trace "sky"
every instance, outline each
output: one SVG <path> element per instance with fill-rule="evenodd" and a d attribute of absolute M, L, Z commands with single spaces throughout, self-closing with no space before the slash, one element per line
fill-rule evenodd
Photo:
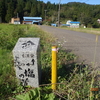
<path fill-rule="evenodd" d="M 64 4 L 70 2 L 79 2 L 88 4 L 95 5 L 100 5 L 100 0 L 61 0 L 61 3 Z M 59 3 L 60 0 L 41 0 L 39 0 L 44 2 L 47 3 L 49 1 L 52 3 L 57 3 L 55 4 Z"/>

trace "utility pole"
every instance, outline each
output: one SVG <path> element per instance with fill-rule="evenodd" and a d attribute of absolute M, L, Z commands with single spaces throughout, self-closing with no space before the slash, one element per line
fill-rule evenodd
<path fill-rule="evenodd" d="M 59 4 L 58 13 L 58 28 L 60 25 L 60 4 L 61 0 L 59 0 Z"/>
<path fill-rule="evenodd" d="M 46 20 L 46 14 L 47 10 L 45 10 L 45 22 Z"/>

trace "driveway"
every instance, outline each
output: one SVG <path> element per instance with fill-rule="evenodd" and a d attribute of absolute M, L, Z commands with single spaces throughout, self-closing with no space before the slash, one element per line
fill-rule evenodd
<path fill-rule="evenodd" d="M 54 27 L 41 25 L 40 28 L 45 31 L 48 32 L 48 33 L 53 35 L 53 37 L 55 37 L 57 39 L 56 44 L 59 45 L 57 44 L 62 44 L 62 48 L 63 46 L 67 51 L 71 51 L 72 52 L 78 56 L 78 60 L 76 61 L 80 62 L 84 62 L 86 64 L 94 66 L 92 67 L 98 67 L 99 69 L 100 63 L 100 38 L 98 35 L 98 42 L 94 42 L 96 41 L 96 35 L 86 33 L 73 31 L 68 30 L 59 28 L 56 28 Z M 95 66 L 94 65 L 95 63 Z"/>

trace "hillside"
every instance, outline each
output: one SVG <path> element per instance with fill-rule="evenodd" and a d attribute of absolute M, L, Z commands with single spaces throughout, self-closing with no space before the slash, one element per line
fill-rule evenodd
<path fill-rule="evenodd" d="M 8 22 L 10 21 L 12 17 L 17 17 L 17 13 L 19 18 L 20 17 L 21 20 L 23 20 L 23 16 L 35 16 L 33 17 L 39 16 L 37 17 L 41 16 L 43 19 L 44 20 L 46 16 L 46 21 L 50 22 L 49 23 L 53 22 L 57 22 L 58 18 L 58 11 L 59 5 L 54 3 L 55 4 L 49 3 L 51 2 L 44 3 L 43 1 L 33 0 L 0 0 L 0 15 L 2 22 Z M 98 20 L 100 17 L 100 5 L 91 5 L 83 3 L 77 2 L 70 2 L 66 4 L 61 4 L 60 15 L 60 20 L 63 24 L 64 23 L 68 20 L 78 21 L 82 22 L 80 23 L 88 27 L 92 27 L 96 28 L 100 27 L 100 26 L 97 22 L 97 18 Z M 46 9 L 46 13 L 45 11 Z"/>

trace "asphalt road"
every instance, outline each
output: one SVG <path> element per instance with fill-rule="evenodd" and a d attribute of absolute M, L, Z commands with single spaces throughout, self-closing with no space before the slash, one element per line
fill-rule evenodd
<path fill-rule="evenodd" d="M 100 36 L 98 36 L 98 42 L 94 42 L 96 41 L 96 35 L 86 33 L 73 31 L 68 30 L 64 29 L 58 28 L 47 26 L 42 25 L 39 27 L 43 30 L 47 32 L 57 39 L 56 42 L 57 46 L 59 44 L 63 46 L 61 47 L 64 47 L 67 51 L 71 51 L 72 52 L 78 56 L 78 60 L 76 61 L 80 62 L 84 62 L 84 64 L 87 64 L 93 66 L 91 67 L 95 67 L 99 69 L 100 65 Z"/>

